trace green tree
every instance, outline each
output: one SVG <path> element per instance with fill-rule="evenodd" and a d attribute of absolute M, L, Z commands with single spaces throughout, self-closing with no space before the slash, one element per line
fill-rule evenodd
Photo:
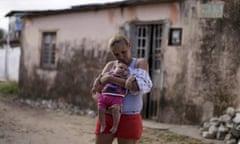
<path fill-rule="evenodd" d="M 0 40 L 4 38 L 5 34 L 5 30 L 1 28 L 0 29 Z"/>

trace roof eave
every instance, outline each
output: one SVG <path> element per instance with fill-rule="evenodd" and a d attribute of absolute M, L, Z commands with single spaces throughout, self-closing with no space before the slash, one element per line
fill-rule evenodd
<path fill-rule="evenodd" d="M 69 13 L 79 11 L 94 11 L 99 10 L 112 8 L 127 7 L 137 5 L 141 5 L 159 3 L 173 2 L 180 1 L 184 1 L 182 0 L 125 0 L 127 1 L 114 2 L 110 3 L 96 4 L 89 4 L 85 5 L 73 6 L 71 8 L 67 9 L 48 10 L 43 10 L 17 11 L 11 11 L 5 15 L 5 17 L 18 16 L 36 16 L 47 15 L 51 15 L 68 12 Z"/>

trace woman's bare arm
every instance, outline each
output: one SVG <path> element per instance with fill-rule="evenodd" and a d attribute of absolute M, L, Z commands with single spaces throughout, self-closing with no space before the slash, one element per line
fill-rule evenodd
<path fill-rule="evenodd" d="M 131 78 L 129 81 L 128 79 L 126 84 L 126 80 L 121 78 L 110 76 L 107 74 L 105 73 L 109 71 L 110 71 L 113 66 L 114 61 L 113 63 L 112 61 L 112 63 L 108 65 L 110 66 L 105 67 L 102 73 L 102 76 L 100 78 L 100 82 L 102 85 L 106 85 L 105 84 L 110 82 L 117 85 L 121 87 L 125 87 L 125 88 L 130 90 L 131 91 L 139 91 L 139 87 L 137 82 L 136 80 Z M 147 73 L 149 70 L 148 64 L 146 60 L 142 58 L 138 59 L 137 59 L 136 65 L 135 68 L 140 68 L 146 71 Z M 129 84 L 130 83 L 132 84 Z"/>
<path fill-rule="evenodd" d="M 104 73 L 100 79 L 101 84 L 104 85 L 105 85 L 105 84 L 110 82 L 121 87 L 124 87 L 125 86 L 125 82 L 126 80 L 125 79 L 112 76 L 109 75 L 105 73 L 105 75 Z"/>
<path fill-rule="evenodd" d="M 132 78 L 134 77 L 129 77 L 131 78 L 127 79 L 125 86 L 126 88 L 132 91 L 139 91 L 139 87 L 137 82 L 136 79 Z M 149 69 L 148 64 L 146 60 L 142 58 L 138 58 L 140 59 L 137 59 L 137 64 L 136 62 L 135 68 L 140 68 L 147 71 L 148 73 Z"/>
<path fill-rule="evenodd" d="M 141 58 L 139 59 L 138 59 L 136 64 L 136 68 L 140 68 L 146 70 L 148 72 L 149 72 L 149 68 L 148 63 L 145 59 Z"/>
<path fill-rule="evenodd" d="M 100 81 L 101 78 L 104 74 L 105 73 L 110 71 L 113 65 L 114 61 L 109 61 L 111 62 L 108 62 L 105 66 L 102 71 L 97 77 L 94 81 L 92 88 L 92 93 L 94 93 L 98 92 L 102 89 L 102 85 Z"/>

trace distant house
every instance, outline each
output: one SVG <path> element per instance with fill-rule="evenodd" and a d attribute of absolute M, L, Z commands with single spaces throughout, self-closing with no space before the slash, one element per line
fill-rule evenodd
<path fill-rule="evenodd" d="M 20 53 L 21 55 L 20 46 L 20 37 L 21 25 L 21 21 L 20 17 L 16 16 L 12 17 L 11 17 L 10 21 L 9 26 L 10 31 L 7 36 L 4 37 L 4 39 L 0 40 L 0 81 L 18 81 L 19 75 Z"/>
<path fill-rule="evenodd" d="M 239 89 L 240 83 L 240 56 L 238 40 L 240 32 L 238 22 L 240 13 L 236 7 L 239 3 L 238 1 L 208 0 L 203 1 L 199 0 L 134 0 L 112 3 L 75 6 L 69 9 L 38 11 L 12 11 L 7 14 L 8 17 L 13 17 L 17 14 L 21 14 L 22 25 L 21 38 L 22 48 L 20 68 L 20 96 L 25 97 L 54 99 L 74 103 L 84 108 L 89 107 L 94 108 L 95 104 L 91 98 L 90 89 L 93 80 L 103 67 L 107 60 L 112 58 L 107 48 L 108 39 L 113 35 L 119 33 L 125 34 L 130 40 L 132 44 L 132 50 L 135 57 L 143 57 L 148 60 L 150 68 L 150 74 L 154 85 L 151 93 L 144 97 L 144 104 L 143 117 L 163 122 L 174 123 L 198 123 L 214 115 L 221 114 L 229 106 L 238 107 L 239 103 L 240 93 Z"/>
<path fill-rule="evenodd" d="M 18 46 L 10 47 L 9 48 L 7 44 L 2 44 L 4 45 L 0 46 L 0 81 L 18 81 L 19 77 L 19 73 L 20 55 L 21 54 L 20 47 Z"/>

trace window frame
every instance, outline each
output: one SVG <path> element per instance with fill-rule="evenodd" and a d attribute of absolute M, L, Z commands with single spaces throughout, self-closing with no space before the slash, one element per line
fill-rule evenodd
<path fill-rule="evenodd" d="M 57 45 L 56 47 L 57 43 L 57 31 L 42 31 L 41 33 L 40 56 L 40 67 L 44 69 L 56 69 L 57 63 L 56 55 Z M 49 43 L 45 43 L 44 40 L 47 36 L 50 36 L 50 41 Z M 48 48 L 43 45 L 50 45 L 49 48 Z"/>
<path fill-rule="evenodd" d="M 181 46 L 182 42 L 182 28 L 170 28 L 169 35 L 168 45 L 171 46 Z"/>

